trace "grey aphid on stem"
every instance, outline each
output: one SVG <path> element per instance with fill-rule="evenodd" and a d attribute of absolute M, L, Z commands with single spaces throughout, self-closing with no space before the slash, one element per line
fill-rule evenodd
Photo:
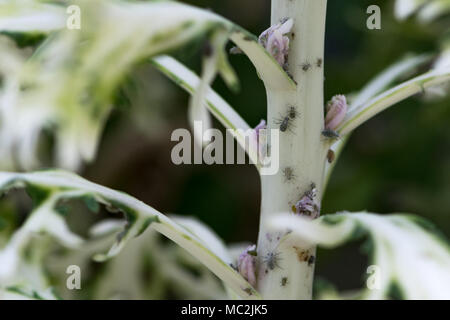
<path fill-rule="evenodd" d="M 279 261 L 281 260 L 279 252 L 270 252 L 264 257 L 263 261 L 267 266 L 269 270 L 273 270 L 276 268 L 281 268 L 279 265 Z"/>

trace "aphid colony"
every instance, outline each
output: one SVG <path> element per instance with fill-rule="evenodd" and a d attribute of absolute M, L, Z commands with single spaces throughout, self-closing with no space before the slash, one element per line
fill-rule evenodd
<path fill-rule="evenodd" d="M 320 211 L 320 205 L 316 201 L 317 192 L 316 185 L 312 183 L 309 190 L 304 193 L 302 197 L 292 208 L 293 212 L 300 215 L 310 217 L 311 219 L 315 219 L 319 217 Z"/>
<path fill-rule="evenodd" d="M 315 256 L 308 250 L 302 249 L 295 246 L 293 248 L 296 252 L 298 260 L 301 262 L 307 262 L 309 266 L 313 265 L 315 262 Z"/>

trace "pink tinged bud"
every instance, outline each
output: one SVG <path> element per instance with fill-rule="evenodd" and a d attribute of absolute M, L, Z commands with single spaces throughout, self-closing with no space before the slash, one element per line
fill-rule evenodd
<path fill-rule="evenodd" d="M 344 119 L 346 115 L 347 111 L 347 103 L 345 95 L 335 95 L 327 104 L 326 109 L 325 128 L 329 130 L 333 130 L 337 129 Z"/>
<path fill-rule="evenodd" d="M 247 248 L 238 258 L 238 271 L 252 286 L 256 286 L 256 245 L 252 245 Z"/>
<path fill-rule="evenodd" d="M 289 38 L 285 35 L 291 32 L 293 25 L 293 19 L 284 19 L 283 21 L 271 27 L 262 33 L 259 38 L 260 43 L 274 58 L 283 68 L 287 62 L 289 47 Z"/>

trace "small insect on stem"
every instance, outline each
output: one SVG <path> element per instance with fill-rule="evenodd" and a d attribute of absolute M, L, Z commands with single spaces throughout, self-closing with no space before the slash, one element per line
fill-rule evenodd
<path fill-rule="evenodd" d="M 290 128 L 294 126 L 295 125 L 291 124 L 291 120 L 293 120 L 297 118 L 298 114 L 295 107 L 293 106 L 289 106 L 286 116 L 284 116 L 281 118 L 275 120 L 275 124 L 278 125 L 280 125 L 280 130 L 281 132 L 285 132 Z M 291 132 L 293 131 L 291 130 L 290 130 Z"/>
<path fill-rule="evenodd" d="M 287 129 L 289 125 L 289 121 L 290 119 L 289 117 L 285 117 L 282 121 L 280 125 L 280 131 L 285 132 Z"/>
<path fill-rule="evenodd" d="M 279 265 L 279 261 L 282 259 L 279 257 L 280 253 L 278 252 L 270 252 L 264 257 L 263 262 L 268 265 L 267 266 L 270 270 L 274 270 L 276 268 L 281 268 Z"/>
<path fill-rule="evenodd" d="M 335 152 L 333 150 L 329 149 L 327 155 L 327 159 L 328 163 L 332 164 L 331 163 L 335 160 Z"/>
<path fill-rule="evenodd" d="M 306 62 L 301 65 L 303 71 L 306 72 L 312 67 L 310 63 L 308 62 Z"/>
<path fill-rule="evenodd" d="M 291 167 L 287 167 L 283 169 L 283 173 L 285 180 L 285 182 L 289 182 L 295 180 L 296 176 L 294 173 L 292 168 Z"/>
<path fill-rule="evenodd" d="M 339 133 L 333 130 L 329 129 L 326 129 L 322 131 L 322 135 L 327 138 L 335 140 L 340 138 L 340 137 Z"/>
<path fill-rule="evenodd" d="M 323 63 L 323 59 L 319 58 L 318 58 L 316 62 L 316 66 L 319 68 L 321 68 Z"/>
<path fill-rule="evenodd" d="M 285 117 L 278 119 L 275 120 L 275 124 L 280 126 L 280 131 L 282 132 L 286 132 L 292 126 L 290 123 L 291 119 L 289 116 L 285 116 Z M 291 130 L 290 130 L 291 132 L 293 131 Z"/>
<path fill-rule="evenodd" d="M 288 115 L 290 119 L 295 119 L 297 117 L 298 113 L 295 107 L 294 106 L 290 106 L 288 111 Z"/>
<path fill-rule="evenodd" d="M 236 271 L 238 271 L 238 267 L 232 263 L 230 263 L 229 266 Z"/>
<path fill-rule="evenodd" d="M 249 295 L 247 296 L 252 296 L 253 294 L 253 290 L 250 288 L 245 288 L 244 291 L 245 292 Z"/>
<path fill-rule="evenodd" d="M 308 265 L 310 266 L 315 263 L 315 257 L 314 255 L 310 255 L 308 261 Z"/>

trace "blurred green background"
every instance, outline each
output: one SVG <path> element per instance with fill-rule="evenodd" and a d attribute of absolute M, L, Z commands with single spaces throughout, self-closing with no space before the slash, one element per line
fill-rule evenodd
<path fill-rule="evenodd" d="M 171 131 L 181 127 L 188 128 L 186 113 L 189 96 L 149 67 L 143 66 L 138 71 L 139 77 L 131 77 L 117 98 L 121 107 L 115 110 L 104 133 L 97 160 L 83 169 L 83 175 L 98 183 L 127 192 L 163 212 L 196 216 L 211 227 L 228 242 L 256 242 L 259 220 L 260 184 L 257 172 L 251 165 L 188 165 L 174 166 L 170 159 L 171 148 L 175 145 L 170 139 Z M 353 134 L 334 172 L 323 202 L 323 214 L 344 210 L 355 211 L 365 210 L 381 213 L 401 212 L 414 213 L 430 220 L 448 236 L 450 232 L 450 103 L 448 99 L 436 101 L 424 101 L 423 97 L 417 96 L 399 104 L 366 123 Z M 399 23 L 393 16 L 393 1 L 329 0 L 325 60 L 325 100 L 336 94 L 355 92 L 385 68 L 410 53 L 431 53 L 439 51 L 439 41 L 449 28 L 448 21 L 441 19 L 427 26 L 412 19 Z M 238 94 L 231 93 L 219 78 L 213 86 L 253 127 L 266 116 L 265 91 L 250 62 L 243 56 L 231 56 L 230 60 L 240 77 L 242 89 Z M 363 278 L 365 257 L 359 254 L 358 245 L 350 245 L 336 251 L 320 251 L 318 255 L 317 274 L 334 282 L 342 289 L 358 287 Z M 270 25 L 270 0 L 264 0 L 193 0 L 184 2 L 211 9 L 256 34 L 260 33 Z M 366 26 L 366 8 L 372 4 L 378 4 L 382 10 L 382 30 L 368 30 Z M 199 44 L 174 54 L 196 71 L 200 71 Z M 137 91 L 140 103 L 130 103 L 127 98 Z"/>

